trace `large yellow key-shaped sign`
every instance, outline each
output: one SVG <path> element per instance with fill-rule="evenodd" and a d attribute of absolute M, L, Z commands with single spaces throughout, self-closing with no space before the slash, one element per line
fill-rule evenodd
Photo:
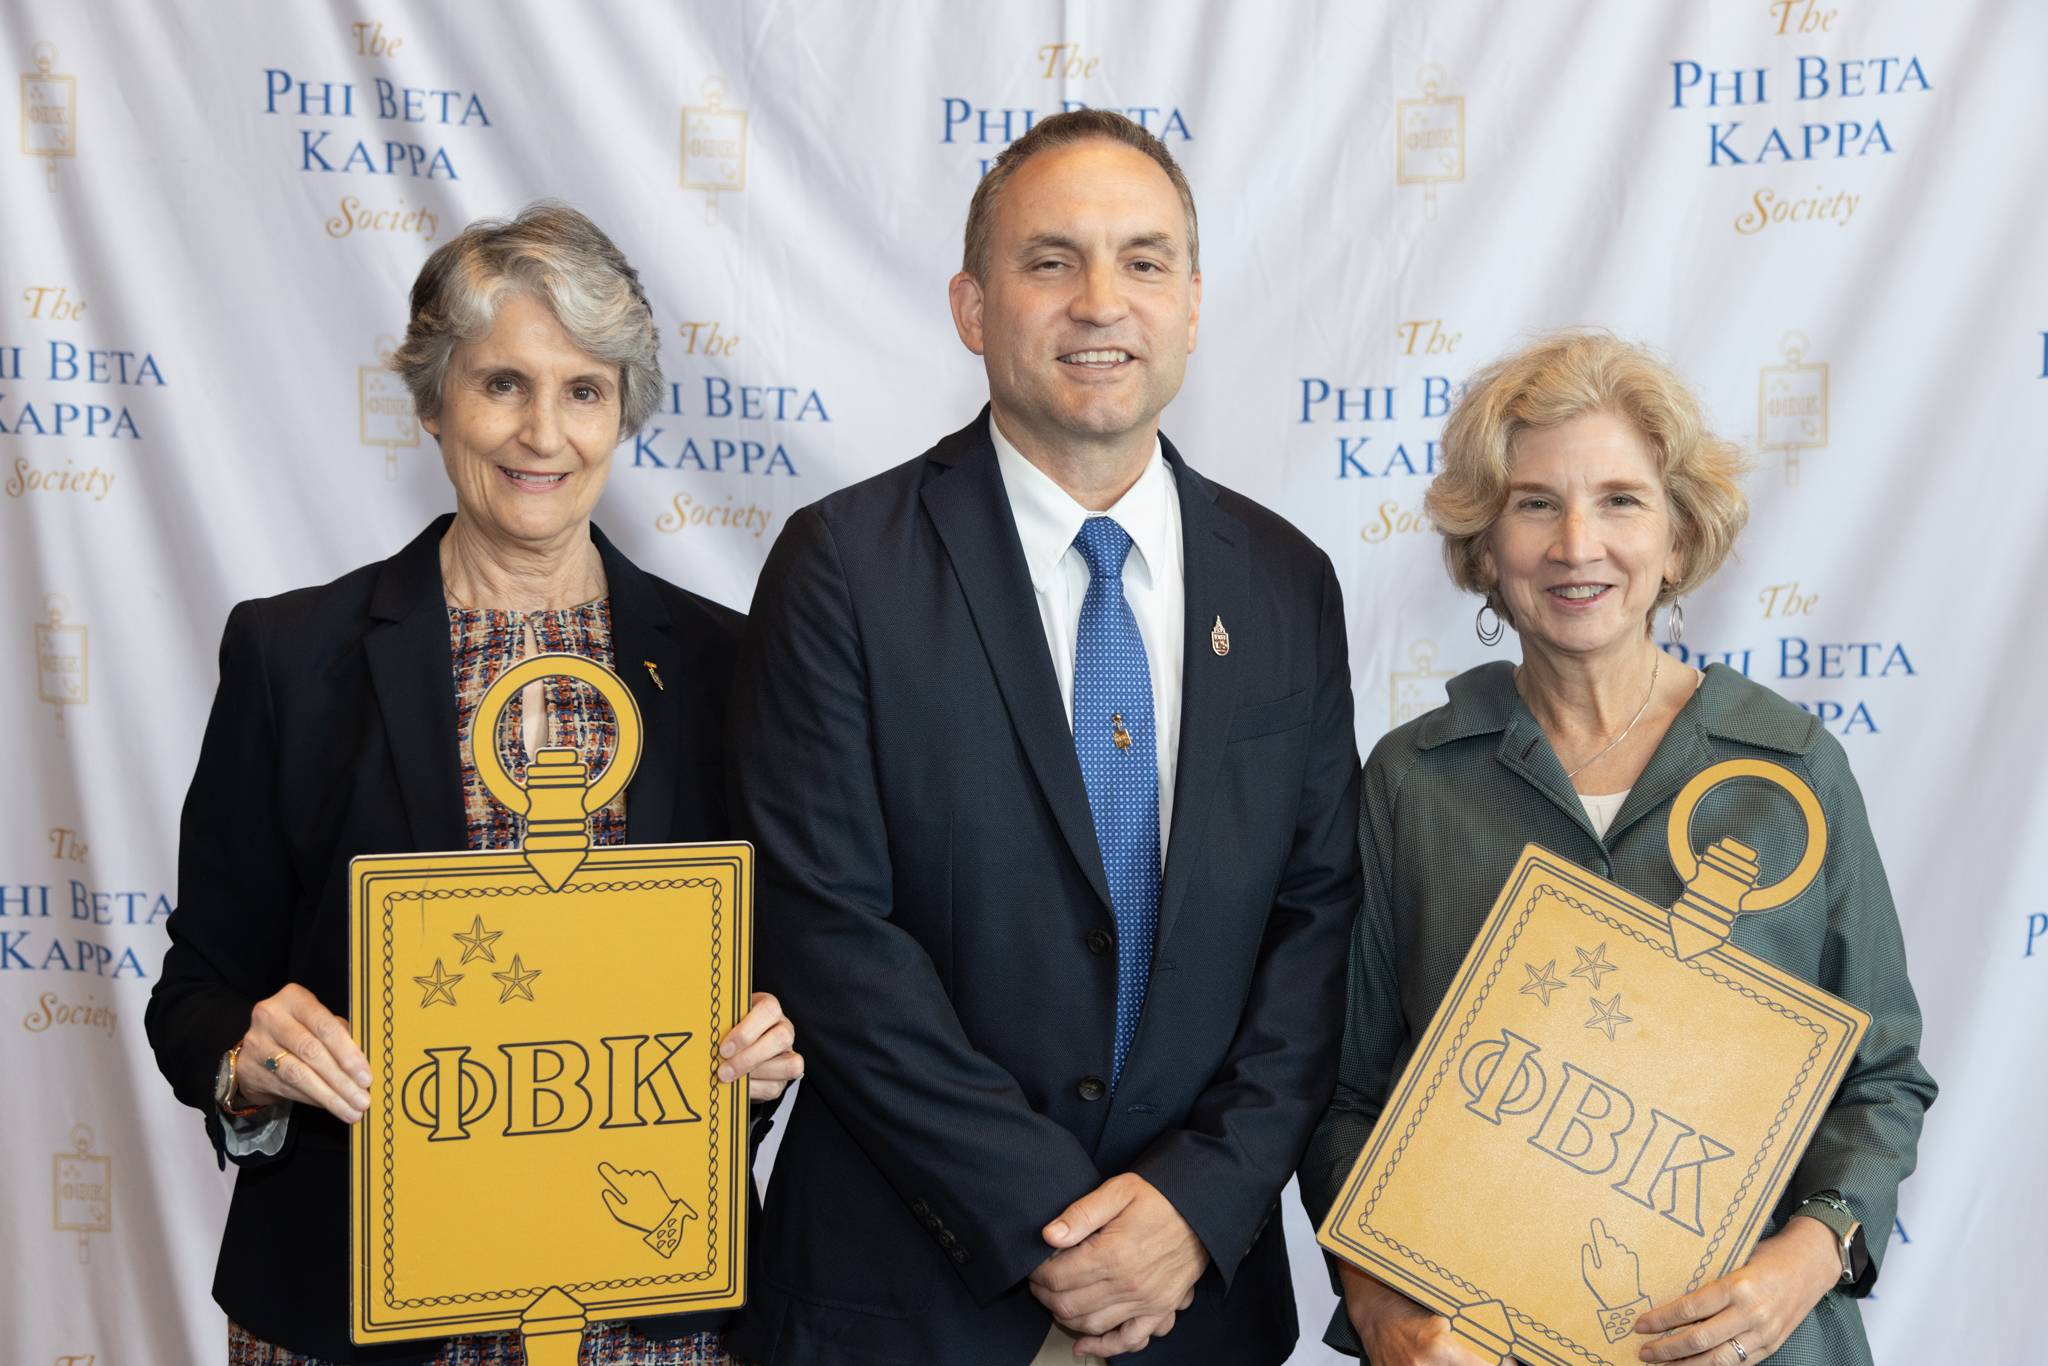
<path fill-rule="evenodd" d="M 642 725 L 631 694 L 610 670 L 580 657 L 543 654 L 510 669 L 484 694 L 471 735 L 479 775 L 492 796 L 526 820 L 521 850 L 357 857 L 351 865 L 351 994 L 358 1038 L 373 1069 L 373 1105 L 351 1135 L 352 1336 L 362 1343 L 505 1330 L 524 1332 L 528 1361 L 572 1365 L 585 1322 L 730 1307 L 743 1301 L 749 1170 L 745 1083 L 716 1081 L 720 1041 L 749 1001 L 753 852 L 745 843 L 589 847 L 586 819 L 625 787 L 639 759 Z M 500 711 L 519 687 L 558 674 L 592 684 L 615 710 L 619 741 L 610 765 L 592 781 L 572 750 L 540 750 L 522 788 L 504 772 L 492 741 Z"/>
<path fill-rule="evenodd" d="M 1668 845 L 1685 894 L 1663 909 L 1535 845 L 1525 847 L 1318 1235 L 1322 1246 L 1452 1321 L 1454 1330 L 1490 1360 L 1546 1366 L 1616 1366 L 1637 1361 L 1636 1317 L 1744 1264 L 1869 1026 L 1867 1014 L 1727 941 L 1736 916 L 1784 907 L 1814 880 L 1824 857 L 1827 833 L 1817 798 L 1801 779 L 1778 764 L 1742 758 L 1710 766 L 1678 793 L 1668 825 Z M 1762 887 L 1754 850 L 1727 838 L 1700 855 L 1691 847 L 1690 816 L 1713 786 L 1732 780 L 1772 782 L 1792 797 L 1806 820 L 1804 852 L 1784 880 Z"/>

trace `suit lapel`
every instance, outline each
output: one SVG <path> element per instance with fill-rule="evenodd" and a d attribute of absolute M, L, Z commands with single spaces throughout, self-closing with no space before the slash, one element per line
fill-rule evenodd
<path fill-rule="evenodd" d="M 1157 944 L 1165 945 L 1184 902 L 1206 843 L 1205 836 L 1237 696 L 1238 661 L 1230 655 L 1218 655 L 1210 642 L 1213 625 L 1219 618 L 1240 645 L 1252 640 L 1256 626 L 1246 617 L 1249 594 L 1248 532 L 1242 523 L 1215 505 L 1215 489 L 1186 466 L 1172 446 L 1162 438 L 1162 448 L 1173 469 L 1182 518 L 1185 598 L 1185 632 L 1180 739 L 1170 841 L 1166 855 Z"/>
<path fill-rule="evenodd" d="M 1029 574 L 987 428 L 987 409 L 974 423 L 933 449 L 930 459 L 951 469 L 926 483 L 921 496 L 948 554 L 1016 732 L 1070 850 L 1105 908 L 1110 896 L 1071 731 L 1030 587 Z"/>
<path fill-rule="evenodd" d="M 592 536 L 604 560 L 611 613 L 615 670 L 635 699 L 642 720 L 643 748 L 636 773 L 627 790 L 627 840 L 634 844 L 666 843 L 672 838 L 683 710 L 681 701 L 699 686 L 700 671 L 689 668 L 671 618 L 652 581 L 593 527 Z"/>
<path fill-rule="evenodd" d="M 372 623 L 364 642 L 373 686 L 399 780 L 399 791 L 417 851 L 427 853 L 466 848 L 448 621 L 440 580 L 437 546 L 452 517 L 443 516 L 383 567 L 372 596 Z"/>

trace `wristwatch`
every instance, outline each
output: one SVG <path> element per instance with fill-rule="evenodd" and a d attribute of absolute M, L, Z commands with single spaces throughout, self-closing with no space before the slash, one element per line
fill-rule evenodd
<path fill-rule="evenodd" d="M 224 1114 L 231 1117 L 240 1118 L 255 1114 L 265 1108 L 261 1105 L 237 1106 L 232 1103 L 238 1092 L 237 1062 L 241 1045 L 238 1043 L 224 1054 L 217 1070 L 213 1093 L 217 1108 Z"/>
<path fill-rule="evenodd" d="M 1822 1223 L 1834 1234 L 1841 1263 L 1841 1285 L 1854 1286 L 1862 1280 L 1871 1264 L 1862 1223 L 1848 1204 L 1835 1191 L 1822 1191 L 1811 1196 L 1794 1212 Z"/>

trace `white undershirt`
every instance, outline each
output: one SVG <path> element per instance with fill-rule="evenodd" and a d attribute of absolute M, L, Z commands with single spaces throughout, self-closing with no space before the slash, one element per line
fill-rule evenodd
<path fill-rule="evenodd" d="M 1070 728 L 1073 722 L 1074 655 L 1080 611 L 1091 579 L 1086 560 L 1072 544 L 1085 519 L 1098 514 L 1113 517 L 1135 543 L 1124 564 L 1123 589 L 1144 643 L 1153 692 L 1162 856 L 1168 846 L 1181 714 L 1185 620 L 1184 560 L 1181 515 L 1174 477 L 1155 438 L 1154 451 L 1136 483 L 1104 515 L 1085 509 L 1008 441 L 991 416 L 989 427 Z"/>
<path fill-rule="evenodd" d="M 1577 794 L 1597 836 L 1604 839 L 1614 819 L 1625 802 L 1631 789 L 1624 789 L 1620 792 L 1604 795 Z"/>

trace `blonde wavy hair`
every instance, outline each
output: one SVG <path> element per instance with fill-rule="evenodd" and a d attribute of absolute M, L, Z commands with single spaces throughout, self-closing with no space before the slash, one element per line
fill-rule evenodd
<path fill-rule="evenodd" d="M 1452 580 L 1461 590 L 1482 594 L 1503 620 L 1513 624 L 1509 609 L 1484 571 L 1487 537 L 1506 505 L 1515 442 L 1525 431 L 1551 427 L 1590 413 L 1608 413 L 1630 423 L 1647 442 L 1671 506 L 1681 572 L 1663 584 L 1651 612 L 1696 589 L 1722 567 L 1748 517 L 1748 503 L 1738 481 L 1751 465 L 1738 446 L 1708 431 L 1698 401 L 1670 366 L 1648 349 L 1595 329 L 1551 333 L 1475 374 L 1448 418 L 1442 440 L 1442 467 L 1426 495 L 1426 512 L 1443 538 L 1443 553 Z"/>

